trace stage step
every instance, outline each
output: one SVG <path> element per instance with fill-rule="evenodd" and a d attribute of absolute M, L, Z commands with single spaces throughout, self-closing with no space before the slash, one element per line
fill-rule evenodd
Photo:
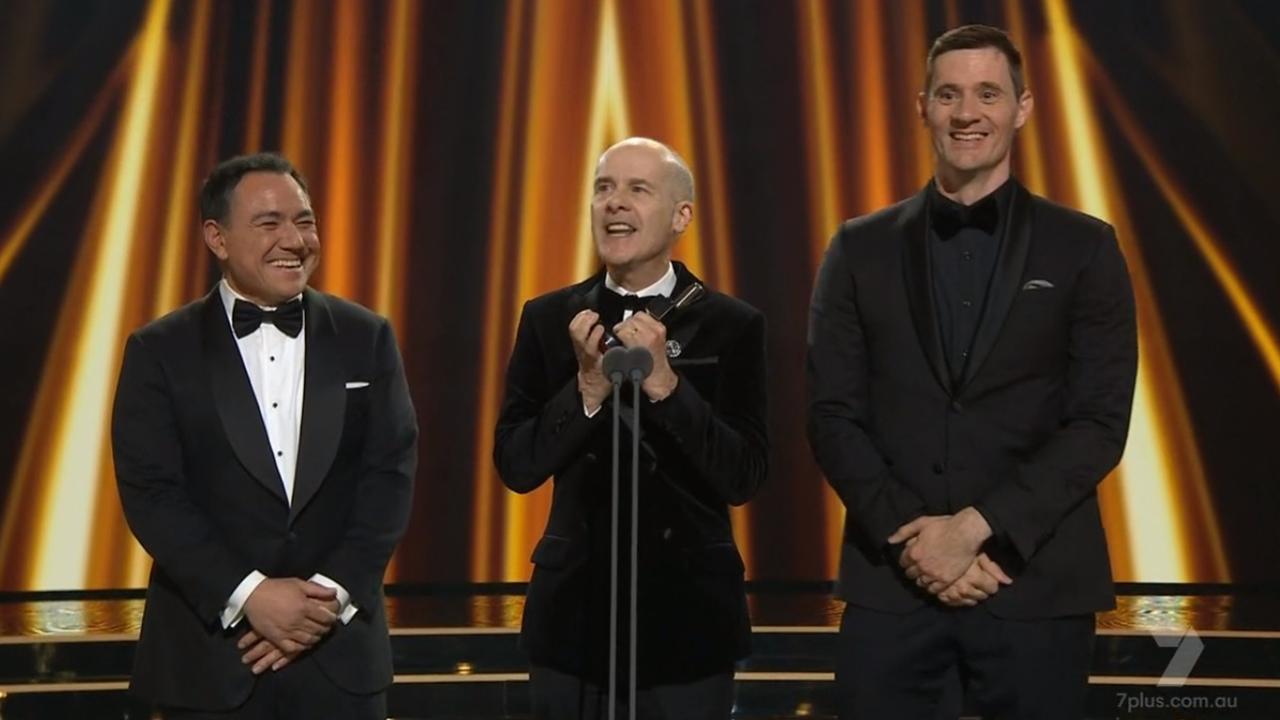
<path fill-rule="evenodd" d="M 1280 718 L 1280 594 L 1121 597 L 1117 611 L 1100 615 L 1090 689 L 1090 718 L 1184 717 Z M 491 720 L 528 717 L 527 664 L 516 640 L 522 597 L 511 593 L 399 595 L 388 600 L 397 677 L 389 696 L 389 711 L 394 718 Z M 151 717 L 147 708 L 131 699 L 126 690 L 141 609 L 140 599 L 57 598 L 0 603 L 0 719 L 55 718 L 134 720 Z M 750 598 L 754 627 L 754 653 L 738 666 L 736 719 L 835 717 L 832 667 L 840 605 L 822 592 L 754 592 Z M 1162 687 L 1159 682 L 1175 651 L 1172 643 L 1159 644 L 1155 637 L 1181 638 L 1192 627 L 1203 649 L 1182 687 Z"/>

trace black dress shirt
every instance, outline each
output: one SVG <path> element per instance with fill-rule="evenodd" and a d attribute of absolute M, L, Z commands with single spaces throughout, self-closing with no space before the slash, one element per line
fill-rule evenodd
<path fill-rule="evenodd" d="M 1013 186 L 1012 181 L 1007 181 L 999 188 L 968 207 L 944 197 L 934 184 L 930 185 L 928 200 L 929 204 L 930 230 L 929 252 L 936 314 L 944 351 L 953 385 L 963 376 L 970 349 L 980 322 L 1001 243 L 1001 236 Z"/>

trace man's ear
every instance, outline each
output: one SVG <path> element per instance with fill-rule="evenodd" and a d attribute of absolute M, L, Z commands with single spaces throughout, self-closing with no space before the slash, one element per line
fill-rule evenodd
<path fill-rule="evenodd" d="M 202 230 L 204 241 L 209 250 L 221 261 L 227 260 L 228 255 L 225 244 L 225 237 L 221 226 L 216 220 L 210 219 L 205 219 L 202 225 Z"/>
<path fill-rule="evenodd" d="M 1020 129 L 1024 126 L 1032 112 L 1034 105 L 1034 99 L 1030 89 L 1024 89 L 1022 94 L 1018 102 L 1018 110 L 1015 119 L 1015 129 Z"/>
<path fill-rule="evenodd" d="M 693 219 L 693 204 L 688 201 L 681 201 L 677 203 L 673 216 L 672 225 L 673 231 L 677 234 L 683 233 Z"/>

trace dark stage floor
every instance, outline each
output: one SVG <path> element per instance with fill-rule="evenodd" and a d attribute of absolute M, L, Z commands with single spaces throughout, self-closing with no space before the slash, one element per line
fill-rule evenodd
<path fill-rule="evenodd" d="M 1280 718 L 1280 593 L 1270 590 L 1183 586 L 1133 586 L 1124 588 L 1116 610 L 1099 615 L 1091 683 L 1090 718 Z M 390 588 L 388 603 L 397 673 L 389 701 L 392 718 L 487 719 L 528 717 L 526 665 L 516 640 L 523 599 L 519 585 L 477 585 L 473 586 Z M 130 593 L 47 593 L 0 596 L 0 720 L 150 718 L 148 709 L 131 698 L 125 689 L 144 601 Z M 826 584 L 754 586 L 749 598 L 754 627 L 754 653 L 738 667 L 736 718 L 832 717 L 832 660 L 841 604 L 832 599 Z M 1181 637 L 1192 629 L 1205 647 L 1184 685 L 1176 687 L 1158 684 L 1176 648 L 1157 643 L 1155 635 Z"/>

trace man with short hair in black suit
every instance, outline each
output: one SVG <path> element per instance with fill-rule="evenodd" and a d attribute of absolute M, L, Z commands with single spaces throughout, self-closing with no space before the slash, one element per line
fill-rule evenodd
<path fill-rule="evenodd" d="M 630 473 L 623 470 L 621 528 L 611 525 L 611 385 L 602 372 L 601 339 L 607 328 L 627 347 L 647 347 L 655 361 L 640 398 L 637 717 L 647 719 L 728 720 L 733 704 L 734 663 L 749 651 L 750 629 L 743 587 L 743 564 L 733 540 L 728 507 L 751 500 L 766 476 L 768 451 L 765 423 L 765 325 L 760 311 L 715 291 L 661 323 L 643 310 L 658 295 L 676 298 L 699 279 L 671 257 L 673 245 L 692 219 L 694 183 L 686 163 L 668 147 L 650 139 L 630 138 L 606 150 L 597 163 L 591 211 L 592 234 L 604 269 L 585 281 L 530 300 L 524 307 L 508 369 L 506 395 L 495 433 L 494 459 L 503 482 L 516 493 L 533 491 L 554 475 L 554 495 L 546 529 L 533 554 L 534 569 L 524 612 L 522 644 L 530 657 L 534 717 L 552 720 L 592 720 L 606 717 L 610 638 L 610 566 L 617 561 L 620 579 L 618 698 L 623 709 L 628 698 Z M 630 468 L 630 427 L 622 432 L 622 468 Z M 621 533 L 618 558 L 610 557 L 613 533 Z M 632 413 L 628 389 L 624 414 Z"/>
<path fill-rule="evenodd" d="M 116 394 L 112 425 L 113 452 L 121 501 L 131 530 L 154 560 L 130 689 L 160 706 L 167 718 L 287 719 L 333 717 L 384 720 L 392 669 L 381 582 L 392 552 L 407 524 L 416 459 L 417 424 L 390 323 L 363 307 L 306 287 L 319 259 L 318 231 L 305 181 L 289 162 L 275 154 L 260 154 L 229 159 L 213 170 L 200 191 L 204 242 L 219 261 L 223 278 L 208 295 L 137 330 L 128 339 Z"/>
<path fill-rule="evenodd" d="M 1011 144 L 1033 108 L 1018 52 L 1003 30 L 968 25 L 942 35 L 931 49 L 918 109 L 935 150 L 935 177 L 920 194 L 886 209 L 847 222 L 836 232 L 819 271 L 812 301 L 808 349 L 809 436 L 817 461 L 848 510 L 838 592 L 847 603 L 840 630 L 837 679 L 841 718 L 954 718 L 961 712 L 948 680 L 960 675 L 985 718 L 1080 718 L 1084 711 L 1096 611 L 1113 607 L 1113 585 L 1095 487 L 1120 460 L 1127 433 L 1136 372 L 1136 335 L 1133 299 L 1126 268 L 1111 225 L 1032 195 L 1011 177 Z"/>

